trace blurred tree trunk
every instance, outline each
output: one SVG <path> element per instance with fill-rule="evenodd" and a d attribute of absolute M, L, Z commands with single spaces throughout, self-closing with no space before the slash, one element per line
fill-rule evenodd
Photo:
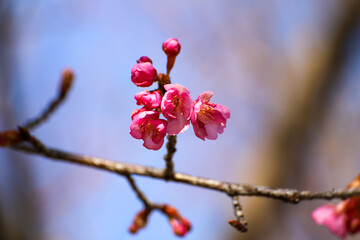
<path fill-rule="evenodd" d="M 356 0 L 343 1 L 343 8 L 329 25 L 328 36 L 323 37 L 324 41 L 323 48 L 311 54 L 301 89 L 294 89 L 293 97 L 287 104 L 288 113 L 273 129 L 258 154 L 258 170 L 256 174 L 257 183 L 273 187 L 303 188 L 307 176 L 305 170 L 307 163 L 307 153 L 311 144 L 311 137 L 321 129 L 321 125 L 329 107 L 329 101 L 341 82 L 340 74 L 346 63 L 349 44 L 359 23 L 360 17 L 360 1 Z M 249 222 L 249 232 L 241 236 L 237 233 L 231 234 L 228 239 L 245 239 L 249 240 L 274 239 L 274 235 L 285 237 L 287 224 L 284 217 L 288 213 L 284 211 L 284 204 L 266 199 L 250 199 L 244 207 L 245 215 Z"/>
<path fill-rule="evenodd" d="M 18 154 L 9 151 L 2 153 L 3 164 L 9 174 L 5 184 L 6 188 L 1 189 L 0 200 L 0 240 L 8 240 L 42 239 L 40 234 L 39 217 L 36 207 L 36 195 L 34 192 L 33 173 L 29 162 L 24 160 L 25 156 L 21 156 L 21 160 Z M 13 59 L 12 50 L 14 47 L 13 21 L 11 8 L 15 3 L 11 1 L 0 0 L 0 105 L 1 119 L 2 125 L 0 129 L 15 128 L 17 123 L 16 112 L 17 107 L 13 105 L 10 94 L 16 86 L 16 79 L 13 74 Z M 17 95 L 16 99 L 21 101 L 22 97 Z"/>

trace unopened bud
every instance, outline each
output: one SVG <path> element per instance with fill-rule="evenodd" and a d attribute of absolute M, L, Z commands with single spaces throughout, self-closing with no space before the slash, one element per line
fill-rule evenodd
<path fill-rule="evenodd" d="M 173 230 L 174 234 L 181 237 L 186 236 L 184 235 L 188 232 L 187 231 L 184 225 L 177 219 L 173 218 L 174 219 L 170 219 L 170 224 Z"/>
<path fill-rule="evenodd" d="M 169 205 L 165 205 L 163 209 L 163 212 L 170 218 L 179 218 L 180 216 L 177 209 L 174 207 Z"/>
<path fill-rule="evenodd" d="M 132 67 L 131 74 L 131 79 L 134 84 L 139 87 L 148 87 L 152 85 L 155 80 L 156 82 L 158 75 L 157 77 L 157 72 L 155 68 L 153 66 L 151 62 L 140 62 L 136 64 Z"/>
<path fill-rule="evenodd" d="M 185 218 L 180 218 L 180 220 L 183 226 L 184 226 L 187 231 L 190 231 L 191 229 L 191 225 L 190 221 Z"/>
<path fill-rule="evenodd" d="M 150 58 L 146 56 L 144 56 L 140 57 L 137 61 L 137 63 L 144 62 L 150 62 L 152 64 L 153 63 L 151 59 Z"/>
<path fill-rule="evenodd" d="M 359 174 L 356 179 L 355 179 L 350 183 L 347 185 L 347 189 L 353 189 L 360 188 L 360 174 Z"/>
<path fill-rule="evenodd" d="M 62 77 L 60 89 L 60 93 L 61 97 L 64 97 L 67 93 L 71 87 L 73 82 L 74 76 L 73 71 L 69 69 L 65 69 L 62 73 Z"/>
<path fill-rule="evenodd" d="M 247 230 L 247 224 L 246 222 L 242 223 L 236 220 L 229 220 L 228 223 L 233 227 L 242 232 L 246 232 Z"/>
<path fill-rule="evenodd" d="M 134 219 L 132 224 L 129 228 L 129 232 L 134 234 L 140 229 L 146 226 L 147 220 L 150 213 L 151 212 L 147 210 L 149 209 L 145 209 L 137 213 Z"/>
<path fill-rule="evenodd" d="M 162 48 L 165 53 L 168 57 L 174 57 L 178 55 L 181 49 L 181 46 L 178 40 L 179 39 L 173 38 L 169 38 L 171 39 L 167 39 L 162 45 Z"/>
<path fill-rule="evenodd" d="M 0 132 L 0 146 L 8 146 L 19 142 L 22 141 L 22 138 L 19 132 L 15 130 L 8 130 L 4 132 Z"/>

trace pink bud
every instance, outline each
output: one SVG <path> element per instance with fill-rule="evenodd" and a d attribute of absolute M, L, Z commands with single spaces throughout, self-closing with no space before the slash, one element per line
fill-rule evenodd
<path fill-rule="evenodd" d="M 170 38 L 163 43 L 162 48 L 166 55 L 170 57 L 170 56 L 173 57 L 178 55 L 181 49 L 181 46 L 178 40 L 179 39 L 174 38 Z"/>
<path fill-rule="evenodd" d="M 143 57 L 139 57 L 141 58 L 137 60 L 137 63 L 144 62 L 150 62 L 152 64 L 153 63 L 151 59 L 150 58 L 146 56 L 141 56 Z"/>
<path fill-rule="evenodd" d="M 146 109 L 151 110 L 160 106 L 161 102 L 161 96 L 159 92 L 160 91 L 154 91 L 151 93 L 150 91 L 146 90 L 136 93 L 134 97 L 137 102 L 137 105 L 144 105 Z"/>
<path fill-rule="evenodd" d="M 186 236 L 184 235 L 188 232 L 187 231 L 185 227 L 181 222 L 180 220 L 173 218 L 171 219 L 170 220 L 170 224 L 173 230 L 174 234 L 181 237 Z"/>
<path fill-rule="evenodd" d="M 319 225 L 324 225 L 334 234 L 341 238 L 345 238 L 347 233 L 346 222 L 347 218 L 345 214 L 343 213 L 339 213 L 336 211 L 336 207 L 332 205 L 324 205 L 312 211 L 312 217 L 315 222 Z"/>
<path fill-rule="evenodd" d="M 152 85 L 153 83 L 157 78 L 157 72 L 155 68 L 153 66 L 151 62 L 140 62 L 136 64 L 132 67 L 131 74 L 131 79 L 133 83 L 137 86 L 142 87 L 148 87 Z"/>
<path fill-rule="evenodd" d="M 180 220 L 183 226 L 184 226 L 187 231 L 190 231 L 191 229 L 191 225 L 190 221 L 185 218 L 181 217 Z"/>

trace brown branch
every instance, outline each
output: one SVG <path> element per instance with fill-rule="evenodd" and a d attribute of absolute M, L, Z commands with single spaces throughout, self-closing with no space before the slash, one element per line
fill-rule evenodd
<path fill-rule="evenodd" d="M 154 208 L 154 204 L 150 202 L 137 186 L 134 179 L 130 176 L 132 175 L 124 175 L 128 181 L 130 185 L 135 192 L 137 196 L 141 201 L 146 209 L 150 209 Z"/>
<path fill-rule="evenodd" d="M 176 147 L 177 138 L 175 134 L 174 136 L 168 135 L 167 137 L 168 141 L 166 145 L 167 151 L 167 153 L 164 157 L 165 162 L 166 160 L 166 166 L 165 179 L 168 180 L 174 177 L 174 164 L 172 160 L 173 156 L 176 151 Z"/>
<path fill-rule="evenodd" d="M 352 189 L 348 190 L 344 189 L 334 190 L 314 193 L 309 191 L 301 191 L 293 189 L 287 189 L 279 188 L 275 189 L 264 186 L 260 186 L 249 184 L 234 183 L 222 181 L 214 179 L 204 178 L 181 173 L 175 173 L 171 179 L 166 179 L 166 169 L 149 167 L 145 166 L 119 162 L 90 156 L 75 154 L 47 147 L 38 140 L 32 136 L 31 137 L 30 146 L 24 143 L 15 145 L 8 147 L 14 150 L 40 155 L 56 160 L 74 163 L 100 169 L 126 176 L 131 175 L 137 175 L 177 182 L 223 192 L 229 195 L 250 196 L 265 197 L 279 200 L 290 203 L 297 203 L 304 200 L 323 199 L 328 200 L 337 198 L 338 199 L 345 199 L 360 194 L 360 189 Z M 43 147 L 34 147 L 34 138 L 39 145 Z"/>
<path fill-rule="evenodd" d="M 46 121 L 58 108 L 65 99 L 71 87 L 74 76 L 72 71 L 68 69 L 67 69 L 63 71 L 62 75 L 60 88 L 58 94 L 58 96 L 50 102 L 50 103 L 42 113 L 38 116 L 33 119 L 31 119 L 23 124 L 23 128 L 30 129 L 28 130 L 33 129 L 40 125 L 42 123 Z"/>

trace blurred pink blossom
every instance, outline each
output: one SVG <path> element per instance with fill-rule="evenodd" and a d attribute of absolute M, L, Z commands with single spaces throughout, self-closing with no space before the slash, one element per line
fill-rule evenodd
<path fill-rule="evenodd" d="M 319 225 L 323 225 L 327 226 L 329 230 L 340 238 L 344 239 L 346 236 L 347 229 L 346 228 L 346 217 L 345 213 L 337 212 L 336 207 L 337 206 L 331 205 L 324 205 L 312 211 L 312 217 L 315 222 Z"/>
<path fill-rule="evenodd" d="M 230 113 L 227 107 L 219 104 L 209 103 L 210 99 L 215 93 L 208 91 L 199 95 L 199 97 L 194 101 L 191 114 L 191 122 L 193 125 L 195 135 L 203 140 L 206 138 L 213 140 L 217 139 L 218 135 L 219 134 L 223 133 L 226 127 L 226 122 L 230 117 Z"/>
<path fill-rule="evenodd" d="M 336 235 L 340 238 L 345 239 L 347 234 L 354 234 L 360 231 L 360 196 L 354 196 L 338 203 L 337 206 L 328 204 L 319 207 L 312 212 L 312 217 L 315 222 L 319 225 L 325 225 L 332 233 Z M 349 189 L 356 189 L 360 187 L 360 175 L 346 187 Z"/>

